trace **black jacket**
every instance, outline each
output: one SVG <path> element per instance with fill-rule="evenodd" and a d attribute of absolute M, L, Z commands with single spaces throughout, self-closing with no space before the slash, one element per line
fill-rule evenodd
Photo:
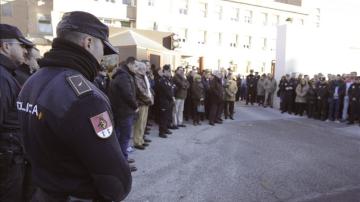
<path fill-rule="evenodd" d="M 138 107 L 136 99 L 136 89 L 133 74 L 129 70 L 127 66 L 122 66 L 124 67 L 120 68 L 113 74 L 109 89 L 109 97 L 113 111 L 116 122 L 123 119 L 135 114 L 135 111 Z"/>
<path fill-rule="evenodd" d="M 174 93 L 173 95 L 173 85 L 171 81 L 167 78 L 164 76 L 162 76 L 159 80 L 157 92 L 158 92 L 158 97 L 159 105 L 160 109 L 164 109 L 168 110 L 172 108 L 171 107 L 173 102 Z"/>
<path fill-rule="evenodd" d="M 345 86 L 344 82 L 340 81 L 333 81 L 331 82 L 330 82 L 328 90 L 329 90 L 329 95 L 330 97 L 328 98 L 333 98 L 333 96 L 335 92 L 336 87 L 338 87 L 338 99 L 342 99 L 345 95 L 346 85 Z"/>
<path fill-rule="evenodd" d="M 221 79 L 216 77 L 215 77 L 210 81 L 209 98 L 211 103 L 220 103 L 224 101 L 224 90 Z"/>
<path fill-rule="evenodd" d="M 16 130 L 20 130 L 20 126 L 18 118 L 16 100 L 21 88 L 20 85 L 14 76 L 16 76 L 15 69 L 16 71 L 16 65 L 9 59 L 5 55 L 0 54 L 0 133 L 3 132 Z"/>

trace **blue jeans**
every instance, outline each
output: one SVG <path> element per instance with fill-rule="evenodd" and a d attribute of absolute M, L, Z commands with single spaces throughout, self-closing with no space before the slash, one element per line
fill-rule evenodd
<path fill-rule="evenodd" d="M 340 106 L 340 100 L 338 99 L 329 99 L 329 110 L 328 119 L 332 120 L 336 120 L 340 118 L 339 114 Z"/>
<path fill-rule="evenodd" d="M 129 145 L 130 137 L 131 139 L 132 128 L 134 120 L 134 115 L 130 115 L 130 116 L 121 120 L 118 120 L 116 123 L 115 129 L 118 140 L 119 143 L 123 154 L 126 159 L 128 159 L 128 154 L 127 149 Z"/>

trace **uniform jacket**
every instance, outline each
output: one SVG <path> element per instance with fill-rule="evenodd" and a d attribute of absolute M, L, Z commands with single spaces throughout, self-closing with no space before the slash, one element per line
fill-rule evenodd
<path fill-rule="evenodd" d="M 307 94 L 309 90 L 309 86 L 307 85 L 301 86 L 301 84 L 298 84 L 298 85 L 296 89 L 296 95 L 295 102 L 298 103 L 306 103 L 307 99 L 305 98 L 307 98 Z"/>
<path fill-rule="evenodd" d="M 117 70 L 112 76 L 112 80 L 110 81 L 109 90 L 109 97 L 116 122 L 123 120 L 130 116 L 135 114 L 135 111 L 138 107 L 136 99 L 136 90 L 133 75 L 129 70 L 126 65 Z"/>
<path fill-rule="evenodd" d="M 283 90 L 284 94 L 284 95 L 291 96 L 295 96 L 295 90 L 297 86 L 296 85 L 295 80 L 284 80 L 283 84 L 282 85 Z"/>
<path fill-rule="evenodd" d="M 259 79 L 257 82 L 257 95 L 264 96 L 265 94 L 265 87 L 264 89 L 265 85 L 264 87 L 265 81 L 265 79 Z"/>
<path fill-rule="evenodd" d="M 225 101 L 235 101 L 236 95 L 238 89 L 236 81 L 235 81 L 231 79 L 230 78 L 227 82 L 227 84 L 225 90 Z"/>
<path fill-rule="evenodd" d="M 320 83 L 316 91 L 317 96 L 317 100 L 327 100 L 327 99 L 329 95 L 329 87 L 328 83 Z"/>
<path fill-rule="evenodd" d="M 14 75 L 16 76 L 15 69 L 16 71 L 16 65 L 9 59 L 5 55 L 0 54 L 0 133 L 5 132 L 9 130 L 20 130 L 20 126 L 18 118 L 16 100 L 21 88 L 19 82 L 15 79 Z"/>
<path fill-rule="evenodd" d="M 74 43 L 61 39 L 54 39 L 51 50 L 45 54 L 43 59 L 39 63 L 41 68 L 35 74 L 30 77 L 21 90 L 18 100 L 19 119 L 24 137 L 25 148 L 31 164 L 34 183 L 42 189 L 57 196 L 73 196 L 81 198 L 101 198 L 108 201 L 121 201 L 130 193 L 132 178 L 128 164 L 123 155 L 115 133 L 113 117 L 110 103 L 106 95 L 91 83 L 96 75 L 96 69 L 99 65 L 96 59 L 86 50 Z"/>
<path fill-rule="evenodd" d="M 315 89 L 311 86 L 309 86 L 308 92 L 306 97 L 308 105 L 309 104 L 315 104 L 317 99 L 316 89 Z"/>
<path fill-rule="evenodd" d="M 151 92 L 151 90 L 149 94 L 148 88 L 150 88 L 150 86 L 147 86 L 145 79 L 145 75 L 137 74 L 135 74 L 135 78 L 136 94 L 137 101 L 138 105 L 143 106 L 143 105 L 150 106 L 153 102 L 153 100 Z"/>
<path fill-rule="evenodd" d="M 15 77 L 17 81 L 18 81 L 21 86 L 22 86 L 31 75 L 30 68 L 28 65 L 24 64 L 20 65 L 15 71 L 15 75 L 16 73 Z"/>
<path fill-rule="evenodd" d="M 247 87 L 252 89 L 256 89 L 257 88 L 256 84 L 257 86 L 257 81 L 255 77 L 255 76 L 250 74 L 250 76 L 249 74 L 246 78 L 246 81 Z"/>
<path fill-rule="evenodd" d="M 160 109 L 164 109 L 168 110 L 172 108 L 171 107 L 173 102 L 173 96 L 174 98 L 172 83 L 169 79 L 164 76 L 161 76 L 159 80 L 158 92 L 159 104 Z"/>
<path fill-rule="evenodd" d="M 267 78 L 266 80 L 265 78 L 264 86 L 265 92 L 274 93 L 277 87 L 277 83 L 275 79 L 274 78 L 272 79 Z"/>
<path fill-rule="evenodd" d="M 186 99 L 187 95 L 188 88 L 190 87 L 190 82 L 188 82 L 186 78 L 181 76 L 177 74 L 175 74 L 175 76 L 173 78 L 173 82 L 175 85 L 176 86 L 175 91 L 175 98 L 180 99 Z"/>
<path fill-rule="evenodd" d="M 350 101 L 352 102 L 356 102 L 358 105 L 360 102 L 360 84 L 358 83 L 353 83 L 350 87 L 348 92 L 349 98 Z"/>
<path fill-rule="evenodd" d="M 209 97 L 211 102 L 214 103 L 220 103 L 224 101 L 224 90 L 221 79 L 216 77 L 214 77 L 210 82 Z"/>

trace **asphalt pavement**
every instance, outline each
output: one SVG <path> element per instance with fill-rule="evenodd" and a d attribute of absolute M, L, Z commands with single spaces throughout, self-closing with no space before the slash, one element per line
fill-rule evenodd
<path fill-rule="evenodd" d="M 219 202 L 360 202 L 360 127 L 332 122 L 324 122 L 286 114 L 281 114 L 278 110 L 253 106 L 247 106 L 238 103 L 236 107 L 235 120 L 225 120 L 223 124 L 212 126 L 203 121 L 201 126 L 192 126 L 189 122 L 186 127 L 176 131 L 166 139 L 158 138 L 158 126 L 153 126 L 149 137 L 152 141 L 147 149 L 143 151 L 137 150 L 129 155 L 136 160 L 137 172 L 133 173 L 133 184 L 131 192 L 125 201 L 144 202 L 196 202 L 200 201 Z"/>

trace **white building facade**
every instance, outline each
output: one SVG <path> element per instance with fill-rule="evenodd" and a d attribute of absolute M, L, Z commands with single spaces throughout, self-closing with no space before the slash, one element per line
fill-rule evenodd
<path fill-rule="evenodd" d="M 321 15 L 314 9 L 309 9 L 299 6 L 290 5 L 267 0 L 169 0 L 165 1 L 155 0 L 137 0 L 136 5 L 136 29 L 147 29 L 177 33 L 181 41 L 180 47 L 176 49 L 180 56 L 176 61 L 176 65 L 191 65 L 200 66 L 204 69 L 210 69 L 231 68 L 238 73 L 246 73 L 251 69 L 260 72 L 272 72 L 272 64 L 275 60 L 277 26 L 287 23 L 296 24 L 302 26 L 310 26 L 314 27 L 319 26 L 319 19 L 316 15 Z"/>

